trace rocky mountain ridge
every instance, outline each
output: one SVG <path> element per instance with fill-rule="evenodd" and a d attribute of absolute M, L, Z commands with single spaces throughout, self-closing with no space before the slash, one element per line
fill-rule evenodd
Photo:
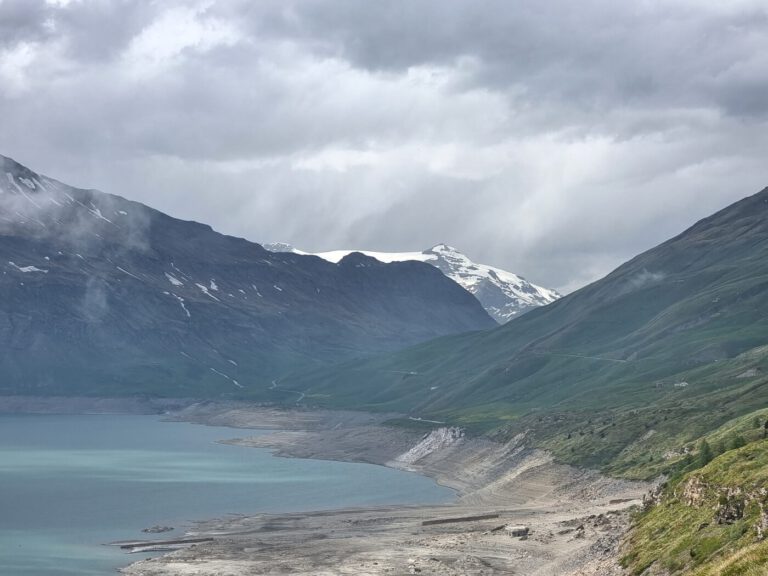
<path fill-rule="evenodd" d="M 496 267 L 475 263 L 457 249 L 445 244 L 439 244 L 421 252 L 380 252 L 361 250 L 339 250 L 327 252 L 312 253 L 301 251 L 286 243 L 263 244 L 266 249 L 276 252 L 289 252 L 299 254 L 311 254 L 332 262 L 336 262 L 352 253 L 359 252 L 383 262 L 410 261 L 420 261 L 433 265 L 476 297 L 487 311 L 498 323 L 502 324 L 534 308 L 549 304 L 561 297 L 556 291 L 536 285 L 513 273 Z"/>
<path fill-rule="evenodd" d="M 275 254 L 254 243 L 217 233 L 207 225 L 179 220 L 135 202 L 93 190 L 77 189 L 41 175 L 4 156 L 0 159 L 0 394 L 120 395 L 147 394 L 183 397 L 231 395 L 262 399 L 286 399 L 290 394 L 271 388 L 272 380 L 294 370 L 404 346 L 443 335 L 492 327 L 494 323 L 476 300 L 431 267 L 417 262 L 385 264 L 357 253 L 334 263 L 295 254 Z"/>

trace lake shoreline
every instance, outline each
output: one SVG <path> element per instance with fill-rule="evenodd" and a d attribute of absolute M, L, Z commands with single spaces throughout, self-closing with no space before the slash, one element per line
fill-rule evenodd
<path fill-rule="evenodd" d="M 650 486 L 646 483 L 610 479 L 596 472 L 558 464 L 543 451 L 526 448 L 524 436 L 502 445 L 485 438 L 470 438 L 454 427 L 424 434 L 383 424 L 396 415 L 339 411 L 265 408 L 236 403 L 200 402 L 168 415 L 167 419 L 239 429 L 270 429 L 270 434 L 226 440 L 227 444 L 270 449 L 276 456 L 377 464 L 421 474 L 457 492 L 456 502 L 438 505 L 372 507 L 329 511 L 232 517 L 196 522 L 188 536 L 213 536 L 216 541 L 134 564 L 121 571 L 128 576 L 173 576 L 214 573 L 229 576 L 249 574 L 294 574 L 319 575 L 354 574 L 508 574 L 515 570 L 526 574 L 619 575 L 618 545 L 629 524 L 628 508 L 639 503 Z M 523 524 L 531 534 L 515 538 L 507 528 Z"/>
<path fill-rule="evenodd" d="M 421 474 L 456 492 L 455 502 L 433 505 L 380 506 L 310 512 L 230 516 L 189 524 L 185 537 L 215 539 L 192 547 L 132 564 L 120 570 L 126 576 L 151 576 L 277 574 L 333 575 L 340 574 L 499 574 L 618 575 L 623 573 L 618 563 L 618 545 L 629 524 L 627 508 L 640 502 L 650 485 L 607 478 L 595 472 L 558 464 L 545 452 L 526 448 L 523 436 L 502 445 L 484 438 L 469 438 L 453 427 L 424 434 L 383 424 L 396 415 L 341 411 L 268 408 L 236 402 L 202 402 L 189 400 L 101 399 L 69 399 L 62 405 L 67 413 L 95 413 L 102 407 L 108 413 L 153 414 L 169 420 L 242 430 L 271 430 L 267 435 L 241 436 L 221 441 L 226 444 L 269 449 L 275 456 L 374 464 Z M 0 412 L 54 413 L 57 399 L 31 398 L 0 399 Z M 512 535 L 511 528 L 524 525 L 530 533 L 522 537 Z"/>
<path fill-rule="evenodd" d="M 25 396 L 14 395 L 12 396 L 0 396 L 0 414 L 37 414 L 60 415 L 101 415 L 110 414 L 133 415 L 161 415 L 183 409 L 199 401 L 193 399 L 179 398 L 162 398 L 128 397 L 121 398 L 99 397 Z"/>

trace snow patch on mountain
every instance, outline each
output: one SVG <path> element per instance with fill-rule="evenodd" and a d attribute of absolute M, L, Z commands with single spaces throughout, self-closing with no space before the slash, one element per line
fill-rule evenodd
<path fill-rule="evenodd" d="M 7 262 L 14 268 L 19 271 L 23 273 L 29 273 L 33 272 L 48 273 L 48 270 L 39 268 L 35 266 L 31 265 L 27 266 L 20 266 L 11 261 Z"/>
<path fill-rule="evenodd" d="M 285 243 L 263 244 L 266 249 L 275 252 L 290 252 L 302 255 L 314 255 L 330 262 L 337 263 L 351 253 L 358 252 L 386 263 L 406 261 L 419 261 L 431 264 L 439 269 L 447 276 L 477 297 L 488 313 L 499 323 L 504 323 L 532 308 L 549 304 L 561 297 L 556 291 L 533 284 L 522 277 L 508 271 L 488 265 L 475 263 L 458 250 L 445 244 L 440 244 L 421 252 L 383 252 L 360 250 L 338 250 L 316 253 L 303 252 Z"/>
<path fill-rule="evenodd" d="M 165 276 L 170 283 L 175 286 L 182 286 L 185 284 L 184 283 L 171 274 L 170 274 L 166 272 Z"/>
<path fill-rule="evenodd" d="M 218 298 L 212 294 L 206 286 L 199 283 L 195 283 L 195 284 L 202 293 L 214 300 L 218 302 L 220 302 L 219 298 Z"/>

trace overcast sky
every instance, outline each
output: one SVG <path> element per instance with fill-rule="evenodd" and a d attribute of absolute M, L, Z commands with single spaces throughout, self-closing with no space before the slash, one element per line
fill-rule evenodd
<path fill-rule="evenodd" d="M 421 250 L 441 241 L 457 247 L 477 261 L 505 267 L 543 285 L 569 291 L 605 274 L 621 262 L 675 234 L 702 217 L 768 185 L 768 0 L 579 1 L 453 0 L 258 0 L 185 1 L 75 0 L 0 0 L 0 153 L 73 185 L 97 188 L 143 202 L 178 217 L 207 222 L 220 231 L 262 242 L 284 241 L 311 252 L 332 249 Z"/>

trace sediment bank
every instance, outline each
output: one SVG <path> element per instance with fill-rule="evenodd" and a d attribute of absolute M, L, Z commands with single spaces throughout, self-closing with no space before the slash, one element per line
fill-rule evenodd
<path fill-rule="evenodd" d="M 137 563 L 121 571 L 128 576 L 216 575 L 221 576 L 266 575 L 426 574 L 443 575 L 551 574 L 556 575 L 622 575 L 615 549 L 628 524 L 627 508 L 640 502 L 649 485 L 606 478 L 598 473 L 558 464 L 546 453 L 527 448 L 522 435 L 502 445 L 485 438 L 468 438 L 457 428 L 444 428 L 423 434 L 382 424 L 392 416 L 330 411 L 279 410 L 232 404 L 198 403 L 173 414 L 170 418 L 211 425 L 278 430 L 268 435 L 234 438 L 226 443 L 271 449 L 280 456 L 374 463 L 424 474 L 457 491 L 457 501 L 441 506 L 382 507 L 316 512 L 230 517 L 196 523 L 186 537 L 215 539 L 162 557 Z M 529 528 L 526 535 L 513 537 L 510 526 Z M 465 522 L 439 522 L 442 518 L 470 518 Z"/>

